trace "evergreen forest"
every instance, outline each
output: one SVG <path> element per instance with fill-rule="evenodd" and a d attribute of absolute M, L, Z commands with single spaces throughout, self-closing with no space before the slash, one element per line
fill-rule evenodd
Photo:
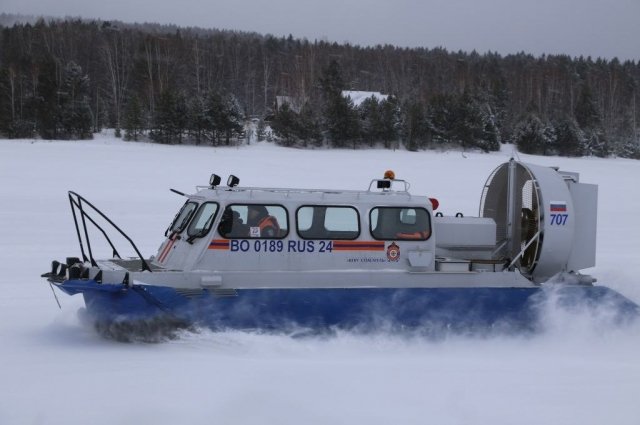
<path fill-rule="evenodd" d="M 168 144 L 229 145 L 251 139 L 272 140 L 285 146 L 353 148 L 380 146 L 412 150 L 433 149 L 498 150 L 501 143 L 515 143 L 521 152 L 549 155 L 582 156 L 616 156 L 640 159 L 639 109 L 640 61 L 554 55 L 536 57 L 525 53 L 502 55 L 496 53 L 452 52 L 442 48 L 402 48 L 389 45 L 361 46 L 231 31 L 74 19 L 8 23 L 10 16 L 0 18 L 0 136 L 10 138 L 87 139 L 104 128 L 114 128 L 117 136 L 129 140 L 148 140 Z M 389 95 L 383 98 L 371 97 L 357 105 L 343 90 L 371 91 Z"/>

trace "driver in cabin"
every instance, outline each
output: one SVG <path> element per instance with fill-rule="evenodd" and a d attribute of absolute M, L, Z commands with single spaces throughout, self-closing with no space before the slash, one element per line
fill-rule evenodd
<path fill-rule="evenodd" d="M 280 227 L 276 218 L 268 213 L 267 208 L 261 205 L 248 205 L 248 212 L 247 225 L 249 228 L 248 236 L 253 238 L 260 237 L 278 237 L 280 233 Z"/>
<path fill-rule="evenodd" d="M 218 226 L 218 231 L 220 235 L 224 237 L 228 237 L 231 231 L 232 227 L 232 220 L 233 214 L 231 209 L 227 207 L 224 212 L 222 216 L 221 220 Z"/>
<path fill-rule="evenodd" d="M 247 226 L 243 222 L 238 211 L 233 210 L 229 207 L 227 207 L 224 212 L 218 228 L 219 234 L 225 238 L 232 238 L 236 237 L 243 236 L 247 233 Z"/>

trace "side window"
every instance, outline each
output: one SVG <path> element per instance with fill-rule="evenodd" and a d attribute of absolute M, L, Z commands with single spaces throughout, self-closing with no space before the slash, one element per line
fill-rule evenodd
<path fill-rule="evenodd" d="M 422 208 L 384 207 L 376 207 L 371 210 L 370 215 L 370 227 L 371 233 L 374 239 L 383 240 L 427 240 L 431 234 L 431 227 L 430 218 L 427 210 Z"/>
<path fill-rule="evenodd" d="M 172 233 L 178 233 L 182 232 L 189 222 L 194 212 L 198 205 L 197 202 L 187 201 L 179 212 L 176 216 L 173 222 L 165 234 Z"/>
<path fill-rule="evenodd" d="M 360 231 L 359 215 L 355 208 L 347 206 L 302 206 L 297 211 L 297 230 L 300 237 L 306 239 L 319 239 L 352 240 L 358 238 Z"/>
<path fill-rule="evenodd" d="M 234 239 L 238 238 L 245 239 L 249 238 L 276 239 L 280 239 L 286 237 L 288 233 L 288 217 L 286 209 L 279 205 L 251 204 L 233 204 L 226 207 L 223 213 L 222 218 L 218 227 L 218 232 L 223 238 L 230 239 Z"/>
<path fill-rule="evenodd" d="M 209 233 L 215 219 L 216 214 L 218 210 L 218 204 L 214 202 L 205 202 L 199 208 L 187 230 L 187 234 L 192 238 L 202 237 Z"/>

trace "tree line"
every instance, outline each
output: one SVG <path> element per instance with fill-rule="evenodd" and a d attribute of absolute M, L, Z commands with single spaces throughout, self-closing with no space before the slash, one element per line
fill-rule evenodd
<path fill-rule="evenodd" d="M 536 57 L 524 53 L 502 56 L 496 53 L 450 52 L 442 48 L 402 48 L 386 45 L 368 47 L 250 33 L 146 24 L 129 25 L 120 22 L 40 19 L 33 23 L 0 24 L 0 134 L 12 138 L 83 139 L 108 126 L 130 141 L 145 137 L 160 143 L 228 144 L 246 137 L 249 128 L 261 139 L 270 137 L 284 145 L 348 147 L 357 148 L 378 145 L 412 150 L 457 147 L 488 151 L 499 149 L 500 143 L 515 142 L 522 152 L 546 154 L 640 157 L 637 98 L 640 75 L 640 62 L 553 55 Z M 385 100 L 372 97 L 356 105 L 342 90 L 376 91 L 389 95 Z M 276 107 L 276 97 L 291 99 Z"/>

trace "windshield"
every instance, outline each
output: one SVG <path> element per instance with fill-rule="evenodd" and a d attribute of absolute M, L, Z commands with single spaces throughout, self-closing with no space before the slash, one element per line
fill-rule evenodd
<path fill-rule="evenodd" d="M 215 218 L 218 208 L 218 204 L 213 202 L 204 202 L 199 209 L 191 223 L 186 233 L 192 238 L 195 238 L 205 236 L 211 228 Z"/>
<path fill-rule="evenodd" d="M 196 202 L 188 201 L 183 206 L 179 212 L 176 216 L 172 224 L 169 229 L 169 233 L 178 233 L 182 232 L 189 222 L 189 221 L 198 205 Z"/>

